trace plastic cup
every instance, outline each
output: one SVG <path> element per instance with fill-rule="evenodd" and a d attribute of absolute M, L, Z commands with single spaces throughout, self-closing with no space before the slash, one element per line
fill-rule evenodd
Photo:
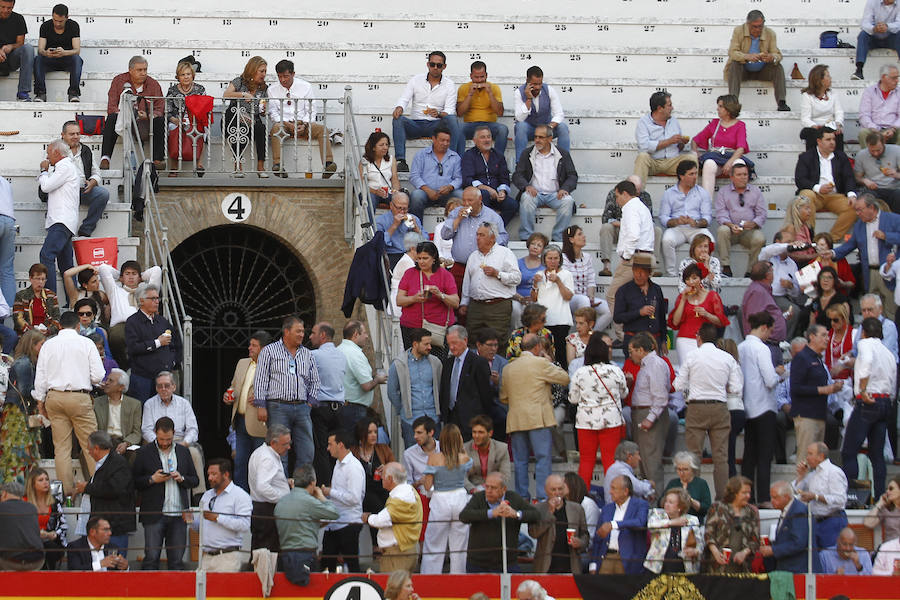
<path fill-rule="evenodd" d="M 761 537 L 764 545 L 769 546 L 771 545 L 770 539 L 769 535 L 762 535 Z"/>
<path fill-rule="evenodd" d="M 573 540 L 575 539 L 576 529 L 572 528 L 567 528 L 566 531 L 567 542 L 569 546 L 573 545 Z"/>
<path fill-rule="evenodd" d="M 721 549 L 727 562 L 730 562 L 732 554 L 732 549 L 726 547 Z"/>

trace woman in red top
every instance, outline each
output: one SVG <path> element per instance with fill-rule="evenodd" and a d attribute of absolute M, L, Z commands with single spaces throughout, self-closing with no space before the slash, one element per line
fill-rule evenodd
<path fill-rule="evenodd" d="M 821 267 L 831 267 L 835 269 L 838 275 L 838 280 L 836 284 L 837 291 L 848 296 L 855 287 L 856 281 L 851 268 L 845 258 L 835 261 L 833 255 L 834 241 L 830 233 L 826 232 L 815 234 L 813 241 L 818 255 L 814 262 L 819 263 Z"/>
<path fill-rule="evenodd" d="M 682 274 L 682 279 L 686 286 L 685 290 L 677 297 L 674 310 L 670 314 L 668 318 L 669 326 L 679 331 L 676 340 L 676 349 L 680 361 L 683 365 L 687 359 L 697 348 L 696 335 L 701 325 L 706 322 L 710 322 L 719 327 L 726 327 L 730 322 L 724 312 L 724 307 L 720 297 L 715 291 L 707 290 L 702 287 L 702 273 L 696 263 L 686 266 Z"/>
<path fill-rule="evenodd" d="M 400 324 L 402 330 L 423 327 L 423 319 L 437 325 L 449 327 L 455 323 L 454 309 L 458 307 L 460 301 L 456 284 L 451 273 L 441 266 L 436 245 L 432 241 L 420 242 L 416 248 L 416 267 L 408 269 L 400 280 L 396 302 L 401 308 Z M 446 358 L 446 348 L 435 344 L 433 338 L 431 353 L 441 359 Z M 409 339 L 409 334 L 404 333 L 404 340 Z"/>
<path fill-rule="evenodd" d="M 799 195 L 789 202 L 782 228 L 783 229 L 790 227 L 794 234 L 794 246 L 803 246 L 803 250 L 789 251 L 789 255 L 795 262 L 800 270 L 816 257 L 816 250 L 812 246 L 814 233 L 816 212 L 813 203 L 807 198 Z"/>
<path fill-rule="evenodd" d="M 829 306 L 825 311 L 831 326 L 828 332 L 828 344 L 825 354 L 825 363 L 834 379 L 847 379 L 852 377 L 852 369 L 841 359 L 852 350 L 853 342 L 853 335 L 849 320 L 849 312 L 845 303 L 839 303 Z"/>
<path fill-rule="evenodd" d="M 59 501 L 50 492 L 50 479 L 48 474 L 43 468 L 34 468 L 28 475 L 25 486 L 26 494 L 24 500 L 34 505 L 37 510 L 41 537 L 46 554 L 45 563 L 45 568 L 49 570 L 56 570 L 56 565 L 62 560 L 67 544 L 66 538 L 67 532 L 67 523 Z"/>

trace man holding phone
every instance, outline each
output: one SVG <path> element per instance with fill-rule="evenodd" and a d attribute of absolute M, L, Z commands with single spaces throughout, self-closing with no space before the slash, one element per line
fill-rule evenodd
<path fill-rule="evenodd" d="M 63 4 L 56 4 L 52 10 L 52 18 L 43 22 L 40 26 L 37 55 L 34 61 L 34 83 L 35 101 L 47 102 L 45 76 L 48 71 L 67 71 L 70 75 L 68 91 L 68 102 L 80 102 L 80 83 L 83 64 L 83 60 L 80 55 L 80 27 L 78 23 L 68 18 L 68 7 Z"/>
<path fill-rule="evenodd" d="M 543 84 L 543 70 L 536 65 L 529 68 L 526 73 L 526 83 L 518 88 L 515 95 L 515 125 L 514 132 L 516 160 L 519 160 L 529 141 L 534 139 L 535 128 L 548 123 L 553 132 L 553 136 L 556 140 L 556 145 L 567 153 L 571 150 L 568 125 L 565 118 L 560 98 L 555 88 Z"/>

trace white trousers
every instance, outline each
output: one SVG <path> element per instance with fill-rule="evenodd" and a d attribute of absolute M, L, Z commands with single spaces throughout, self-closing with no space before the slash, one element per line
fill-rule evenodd
<path fill-rule="evenodd" d="M 599 300 L 599 304 L 593 307 L 596 313 L 596 318 L 594 327 L 594 331 L 605 331 L 612 322 L 613 316 L 607 301 L 600 298 L 598 293 L 594 300 Z M 590 300 L 586 295 L 580 294 L 574 294 L 569 301 L 574 320 L 574 312 L 582 307 L 587 307 L 591 306 Z"/>
<path fill-rule="evenodd" d="M 674 276 L 678 275 L 677 271 L 678 265 L 676 261 L 676 249 L 679 245 L 690 243 L 695 236 L 701 233 L 705 234 L 710 240 L 716 240 L 707 228 L 697 228 L 686 225 L 678 225 L 678 226 L 667 228 L 663 233 L 661 245 L 665 269 L 668 276 Z"/>
<path fill-rule="evenodd" d="M 450 552 L 450 574 L 466 574 L 466 566 L 469 525 L 459 521 L 459 515 L 468 502 L 470 496 L 463 487 L 455 490 L 433 492 L 429 505 L 429 518 L 426 530 L 420 569 L 420 574 L 441 574 L 448 545 Z"/>

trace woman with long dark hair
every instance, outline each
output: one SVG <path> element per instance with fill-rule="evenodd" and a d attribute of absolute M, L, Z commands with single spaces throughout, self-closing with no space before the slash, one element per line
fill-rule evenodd
<path fill-rule="evenodd" d="M 801 90 L 801 104 L 800 119 L 802 127 L 799 137 L 805 141 L 807 151 L 816 148 L 816 139 L 817 131 L 823 127 L 829 127 L 835 129 L 836 150 L 843 152 L 844 141 L 843 132 L 844 112 L 841 103 L 841 92 L 836 92 L 831 89 L 832 81 L 828 65 L 820 64 L 812 68 L 808 76 L 808 85 Z"/>
<path fill-rule="evenodd" d="M 437 248 L 433 242 L 425 241 L 418 244 L 416 248 L 416 265 L 405 272 L 399 283 L 396 302 L 401 309 L 400 325 L 405 347 L 409 347 L 409 334 L 412 329 L 424 327 L 426 322 L 445 329 L 455 323 L 454 311 L 459 305 L 459 296 L 455 280 L 450 272 L 441 265 Z M 432 335 L 432 354 L 442 359 L 446 356 L 446 350 L 443 344 L 436 344 L 437 340 Z"/>
<path fill-rule="evenodd" d="M 386 133 L 379 131 L 371 133 L 365 144 L 363 156 L 360 166 L 361 177 L 366 181 L 373 206 L 389 203 L 394 191 L 400 189 L 396 162 L 390 154 L 390 138 Z"/>
<path fill-rule="evenodd" d="M 604 331 L 612 322 L 612 313 L 606 300 L 596 295 L 596 273 L 590 253 L 584 251 L 586 244 L 586 237 L 582 228 L 574 224 L 564 231 L 562 248 L 563 260 L 562 267 L 572 272 L 574 280 L 573 299 L 569 302 L 572 312 L 583 306 L 592 306 L 596 312 L 596 318 L 594 327 L 595 331 Z"/>

